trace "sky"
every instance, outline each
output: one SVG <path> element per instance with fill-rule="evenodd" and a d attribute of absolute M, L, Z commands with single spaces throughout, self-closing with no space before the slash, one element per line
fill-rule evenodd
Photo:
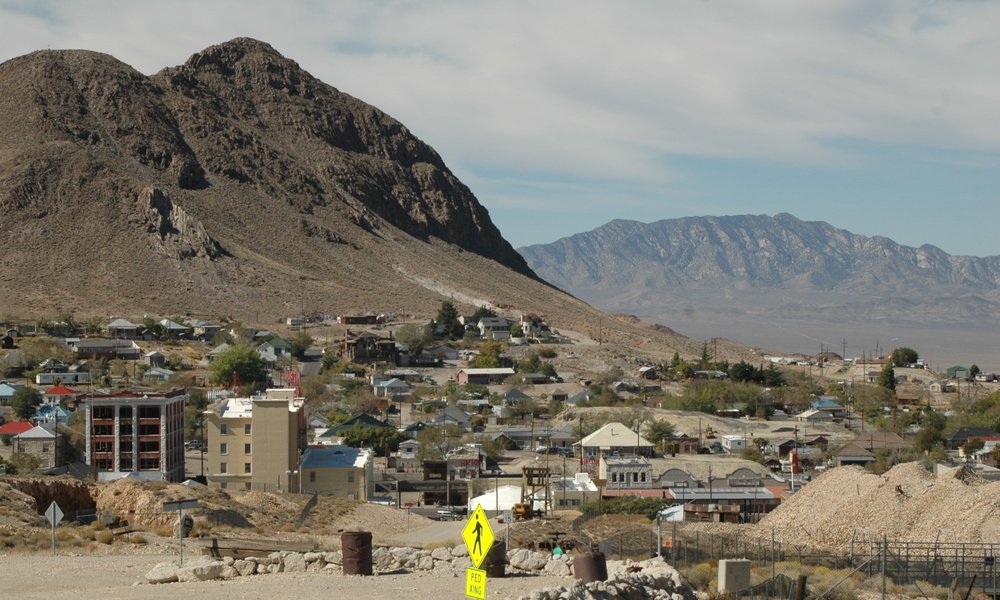
<path fill-rule="evenodd" d="M 384 110 L 437 150 L 451 170 L 473 190 L 503 234 L 515 247 L 550 242 L 621 218 L 649 222 L 686 216 L 790 213 L 803 220 L 823 221 L 861 235 L 882 235 L 909 246 L 932 244 L 952 254 L 1000 255 L 1000 117 L 1000 3 L 987 1 L 739 0 L 485 2 L 335 1 L 22 1 L 0 0 L 0 62 L 42 48 L 80 48 L 108 53 L 146 74 L 179 64 L 206 47 L 245 35 L 263 40 L 325 82 Z"/>

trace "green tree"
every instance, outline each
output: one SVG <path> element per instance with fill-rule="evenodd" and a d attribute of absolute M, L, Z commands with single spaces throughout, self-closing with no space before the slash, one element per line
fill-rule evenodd
<path fill-rule="evenodd" d="M 660 447 L 663 441 L 674 436 L 675 432 L 675 426 L 665 419 L 655 419 L 647 423 L 643 433 L 647 440 L 654 444 L 655 446 Z"/>
<path fill-rule="evenodd" d="M 461 338 L 464 333 L 464 327 L 459 320 L 459 314 L 453 303 L 449 301 L 443 301 L 434 322 L 436 327 L 441 329 L 447 337 L 454 338 Z"/>
<path fill-rule="evenodd" d="M 291 353 L 294 358 L 301 360 L 304 356 L 305 351 L 309 349 L 314 341 L 313 338 L 303 331 L 301 331 L 290 338 Z"/>
<path fill-rule="evenodd" d="M 894 349 L 891 354 L 891 361 L 894 366 L 899 367 L 904 367 L 917 362 L 919 358 L 919 355 L 916 350 L 908 347 L 900 347 Z"/>
<path fill-rule="evenodd" d="M 234 375 L 240 385 L 259 385 L 267 380 L 267 367 L 265 359 L 249 345 L 240 344 L 231 347 L 218 354 L 210 364 L 210 381 L 214 384 L 226 386 L 233 385 Z"/>
<path fill-rule="evenodd" d="M 17 467 L 13 464 L 7 461 L 0 457 L 0 474 L 13 475 L 17 475 Z"/>
<path fill-rule="evenodd" d="M 28 386 L 24 386 L 15 391 L 10 400 L 10 405 L 19 419 L 25 420 L 31 417 L 42 403 L 42 394 L 38 389 Z"/>
<path fill-rule="evenodd" d="M 708 345 L 707 341 L 704 340 L 699 359 L 699 369 L 707 369 L 711 362 L 711 356 Z"/>
<path fill-rule="evenodd" d="M 432 340 L 431 332 L 428 327 L 416 324 L 406 324 L 399 328 L 395 336 L 398 343 L 402 344 L 406 349 L 407 353 L 412 357 L 417 357 Z"/>
<path fill-rule="evenodd" d="M 971 457 L 977 452 L 985 447 L 985 443 L 983 439 L 976 437 L 967 440 L 967 441 L 963 446 L 963 452 L 966 457 Z"/>
<path fill-rule="evenodd" d="M 497 316 L 495 312 L 491 309 L 485 306 L 479 306 L 475 312 L 472 316 L 472 321 L 476 323 L 483 318 L 491 318 Z"/>
<path fill-rule="evenodd" d="M 503 344 L 497 341 L 488 341 L 481 346 L 479 355 L 474 360 L 470 361 L 470 367 L 477 368 L 498 368 L 502 363 L 502 358 Z"/>
<path fill-rule="evenodd" d="M 981 373 L 981 371 L 980 367 L 976 364 L 972 364 L 969 373 L 971 378 L 974 378 Z"/>
<path fill-rule="evenodd" d="M 893 364 L 891 363 L 885 365 L 879 375 L 877 381 L 877 385 L 893 391 L 896 389 L 895 374 Z"/>
<path fill-rule="evenodd" d="M 407 436 L 392 428 L 364 426 L 354 426 L 343 433 L 344 443 L 349 446 L 359 448 L 365 447 L 373 449 L 377 455 L 383 456 L 390 452 L 398 450 L 399 443 L 406 440 Z"/>

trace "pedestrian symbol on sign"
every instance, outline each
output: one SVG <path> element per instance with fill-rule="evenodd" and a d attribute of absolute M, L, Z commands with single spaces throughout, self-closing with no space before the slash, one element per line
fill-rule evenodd
<path fill-rule="evenodd" d="M 485 513 L 479 504 L 463 529 L 462 537 L 468 549 L 470 557 L 475 568 L 479 568 L 494 542 L 495 538 Z"/>

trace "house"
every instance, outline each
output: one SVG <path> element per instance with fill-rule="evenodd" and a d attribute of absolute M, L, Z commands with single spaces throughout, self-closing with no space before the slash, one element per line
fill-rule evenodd
<path fill-rule="evenodd" d="M 823 411 L 829 413 L 833 419 L 845 418 L 848 414 L 847 409 L 837 402 L 833 396 L 820 396 L 819 398 L 811 403 L 810 408 L 813 409 Z"/>
<path fill-rule="evenodd" d="M 221 325 L 198 319 L 185 319 L 183 323 L 191 329 L 191 334 L 195 337 L 204 340 L 210 340 L 223 329 Z"/>
<path fill-rule="evenodd" d="M 364 332 L 346 343 L 346 353 L 348 361 L 360 364 L 375 363 L 383 363 L 395 365 L 397 352 L 396 345 L 393 340 L 383 338 L 370 332 Z"/>
<path fill-rule="evenodd" d="M 256 350 L 261 357 L 270 364 L 275 364 L 278 360 L 291 357 L 291 343 L 284 339 L 279 337 L 275 337 L 257 346 Z"/>
<path fill-rule="evenodd" d="M 408 383 L 399 379 L 393 378 L 387 381 L 376 381 L 373 387 L 373 391 L 376 396 L 391 399 L 406 396 L 410 393 L 411 389 Z"/>
<path fill-rule="evenodd" d="M 104 328 L 108 336 L 117 339 L 138 339 L 141 325 L 133 323 L 123 318 L 115 318 Z"/>
<path fill-rule="evenodd" d="M 56 385 L 60 384 L 77 385 L 85 385 L 91 383 L 91 377 L 89 371 L 84 370 L 80 371 L 62 371 L 56 372 L 36 373 L 34 382 L 38 385 Z"/>
<path fill-rule="evenodd" d="M 950 379 L 964 380 L 969 378 L 971 372 L 970 367 L 962 365 L 955 365 L 947 368 L 947 377 Z"/>
<path fill-rule="evenodd" d="M 31 422 L 26 420 L 27 421 L 11 421 L 0 426 L 0 435 L 7 435 L 14 436 L 29 430 L 35 426 Z"/>
<path fill-rule="evenodd" d="M 422 421 L 416 421 L 404 428 L 400 429 L 400 432 L 411 439 L 415 438 L 418 433 L 427 427 L 427 424 Z"/>
<path fill-rule="evenodd" d="M 539 339 L 550 339 L 552 336 L 552 332 L 549 326 L 542 317 L 532 314 L 527 315 L 522 315 L 519 323 L 523 332 L 524 337 Z"/>
<path fill-rule="evenodd" d="M 167 337 L 174 338 L 185 337 L 191 332 L 191 328 L 189 326 L 175 322 L 169 319 L 164 318 L 158 322 L 162 328 L 164 333 Z"/>
<path fill-rule="evenodd" d="M 304 489 L 299 462 L 301 451 L 306 448 L 305 400 L 290 388 L 270 388 L 260 395 L 227 398 L 214 403 L 203 413 L 207 438 L 207 450 L 205 456 L 205 472 L 209 487 L 228 489 L 272 491 Z"/>
<path fill-rule="evenodd" d="M 614 422 L 607 424 L 573 445 L 579 447 L 581 454 L 581 470 L 588 472 L 594 478 L 598 474 L 600 458 L 604 456 L 653 456 L 654 445 L 637 433 L 620 423 Z"/>
<path fill-rule="evenodd" d="M 809 409 L 795 416 L 795 420 L 804 422 L 813 423 L 833 422 L 833 416 L 828 412 L 817 409 Z"/>
<path fill-rule="evenodd" d="M 419 451 L 420 443 L 417 439 L 410 439 L 400 443 L 398 447 L 398 454 L 400 459 L 410 459 L 415 460 Z"/>
<path fill-rule="evenodd" d="M 145 382 L 167 382 L 175 375 L 175 371 L 169 369 L 156 367 L 149 368 L 142 375 L 142 380 Z"/>
<path fill-rule="evenodd" d="M 976 438 L 983 438 L 996 436 L 997 432 L 989 428 L 967 427 L 962 427 L 945 437 L 945 447 L 949 450 L 957 450 L 971 439 Z"/>
<path fill-rule="evenodd" d="M 229 349 L 231 347 L 230 344 L 223 342 L 217 346 L 206 353 L 204 357 L 207 362 L 212 362 L 215 357 Z"/>
<path fill-rule="evenodd" d="M 511 388 L 501 394 L 503 404 L 512 407 L 516 406 L 522 402 L 528 402 L 532 401 L 532 398 L 517 388 Z"/>
<path fill-rule="evenodd" d="M 367 413 L 361 413 L 331 427 L 323 434 L 323 438 L 341 437 L 346 431 L 355 427 L 365 427 L 392 428 L 392 426 L 381 420 L 377 417 Z"/>
<path fill-rule="evenodd" d="M 547 375 L 540 373 L 523 373 L 520 377 L 523 382 L 530 385 L 539 384 L 544 384 L 549 382 L 549 378 Z"/>
<path fill-rule="evenodd" d="M 665 438 L 661 443 L 662 452 L 666 455 L 676 456 L 678 454 L 697 454 L 700 447 L 699 439 L 681 434 Z"/>
<path fill-rule="evenodd" d="M 456 376 L 456 381 L 460 384 L 475 384 L 482 385 L 499 384 L 515 374 L 514 368 L 466 368 L 459 370 Z"/>
<path fill-rule="evenodd" d="M 101 358 L 131 360 L 136 360 L 141 357 L 142 351 L 133 341 L 121 339 L 86 339 L 72 342 L 68 344 L 71 350 L 80 358 Z"/>
<path fill-rule="evenodd" d="M 370 449 L 362 449 L 341 445 L 330 446 L 310 446 L 303 453 L 299 470 L 301 474 L 300 493 L 312 493 L 354 500 L 366 501 L 374 494 L 373 453 Z"/>
<path fill-rule="evenodd" d="M 173 482 L 181 482 L 184 477 L 184 459 L 183 446 L 184 408 L 189 395 L 182 389 L 173 389 L 165 391 L 146 390 L 141 392 L 127 391 L 105 394 L 91 394 L 81 399 L 86 415 L 86 463 L 92 467 L 98 481 L 109 481 L 129 475 L 140 479 Z"/>
<path fill-rule="evenodd" d="M 740 453 L 747 448 L 747 438 L 743 435 L 733 434 L 719 436 L 719 440 L 725 450 L 726 451 L 731 454 L 736 454 Z"/>
<path fill-rule="evenodd" d="M 39 469 L 45 470 L 55 468 L 64 465 L 69 444 L 63 440 L 63 435 L 54 430 L 51 426 L 38 425 L 14 436 L 11 441 L 13 452 L 22 452 L 38 459 L 39 463 Z"/>
<path fill-rule="evenodd" d="M 574 424 L 569 423 L 557 428 L 548 425 L 540 426 L 513 426 L 505 427 L 500 431 L 519 449 L 525 449 L 533 451 L 543 447 L 550 448 L 571 448 L 578 439 L 573 432 Z"/>
<path fill-rule="evenodd" d="M 843 466 L 852 465 L 865 466 L 874 461 L 876 456 L 856 443 L 852 442 L 837 449 L 833 454 L 833 461 L 836 466 Z"/>
<path fill-rule="evenodd" d="M 439 360 L 459 360 L 459 351 L 456 349 L 446 345 L 434 345 L 423 349 L 421 355 L 424 355 L 435 358 Z"/>
<path fill-rule="evenodd" d="M 0 404 L 9 404 L 10 401 L 15 393 L 24 386 L 19 384 L 10 383 L 4 380 L 5 381 L 0 381 Z"/>
<path fill-rule="evenodd" d="M 331 421 L 323 415 L 319 413 L 314 413 L 309 415 L 307 422 L 307 428 L 312 429 L 325 429 L 330 427 Z"/>
<path fill-rule="evenodd" d="M 443 410 L 441 414 L 430 422 L 435 425 L 454 424 L 460 425 L 466 431 L 471 431 L 472 427 L 471 416 L 463 410 L 455 406 L 446 406 Z"/>
<path fill-rule="evenodd" d="M 510 341 L 511 327 L 510 322 L 506 319 L 501 317 L 482 317 L 476 325 L 482 339 L 498 341 Z"/>
<path fill-rule="evenodd" d="M 658 373 L 655 367 L 649 366 L 643 366 L 638 369 L 638 374 L 639 378 L 649 380 L 656 380 L 658 377 Z"/>
<path fill-rule="evenodd" d="M 572 405 L 577 406 L 582 402 L 586 404 L 589 404 L 591 397 L 591 393 L 587 390 L 583 390 L 567 398 L 565 402 Z"/>
<path fill-rule="evenodd" d="M 363 315 L 342 315 L 337 317 L 337 322 L 342 325 L 365 325 L 376 324 L 378 323 L 378 319 L 377 315 L 371 313 Z"/>
<path fill-rule="evenodd" d="M 42 404 L 36 410 L 30 418 L 31 422 L 37 425 L 44 424 L 68 424 L 72 412 L 66 408 L 60 405 Z"/>
<path fill-rule="evenodd" d="M 149 351 L 143 357 L 143 362 L 151 367 L 155 367 L 164 368 L 166 365 L 166 357 L 163 353 L 156 351 Z"/>

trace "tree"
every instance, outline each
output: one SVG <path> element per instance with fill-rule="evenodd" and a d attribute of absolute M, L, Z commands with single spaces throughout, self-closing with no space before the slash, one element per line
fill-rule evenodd
<path fill-rule="evenodd" d="M 445 458 L 450 450 L 460 444 L 465 432 L 461 425 L 451 424 L 440 426 L 426 427 L 418 433 L 416 438 L 420 443 L 418 454 L 418 460 L 440 460 Z"/>
<path fill-rule="evenodd" d="M 470 367 L 475 368 L 498 368 L 502 363 L 502 357 L 503 345 L 497 341 L 488 341 L 481 346 L 479 355 L 474 360 L 470 361 Z"/>
<path fill-rule="evenodd" d="M 891 354 L 891 361 L 894 366 L 899 367 L 904 367 L 917 362 L 919 358 L 919 355 L 916 350 L 908 347 L 900 347 L 893 350 Z"/>
<path fill-rule="evenodd" d="M 981 373 L 981 371 L 980 367 L 976 364 L 972 364 L 969 371 L 970 378 L 974 378 Z"/>
<path fill-rule="evenodd" d="M 42 403 L 42 394 L 38 389 L 28 386 L 24 386 L 16 391 L 11 398 L 10 405 L 19 419 L 25 420 L 31 417 Z"/>
<path fill-rule="evenodd" d="M 248 345 L 240 344 L 231 347 L 218 354 L 210 365 L 211 376 L 210 381 L 215 384 L 230 386 L 234 383 L 233 379 L 234 375 L 240 385 L 261 384 L 267 380 L 267 367 L 265 359 L 254 349 Z"/>
<path fill-rule="evenodd" d="M 877 384 L 882 387 L 894 391 L 896 387 L 894 368 L 892 363 L 890 363 L 885 365 L 879 375 L 877 380 Z"/>
<path fill-rule="evenodd" d="M 314 340 L 305 331 L 301 331 L 290 338 L 291 353 L 294 358 L 301 360 L 304 356 L 305 351 L 309 349 Z"/>
<path fill-rule="evenodd" d="M 963 453 L 968 460 L 971 457 L 977 452 L 985 447 L 985 443 L 983 439 L 976 437 L 967 440 L 967 441 L 963 446 Z"/>
<path fill-rule="evenodd" d="M 472 322 L 477 323 L 483 318 L 492 318 L 497 316 L 495 312 L 491 309 L 485 306 L 479 306 L 475 312 L 472 316 Z"/>
<path fill-rule="evenodd" d="M 377 455 L 383 455 L 398 450 L 399 443 L 407 439 L 407 436 L 392 428 L 365 426 L 358 425 L 349 429 L 343 433 L 343 440 L 346 445 L 357 448 L 367 447 L 373 449 Z"/>
<path fill-rule="evenodd" d="M 454 338 L 461 338 L 464 333 L 464 327 L 459 321 L 459 314 L 453 303 L 449 301 L 443 301 L 439 310 L 437 316 L 434 322 L 436 329 L 440 329 L 447 337 Z"/>
<path fill-rule="evenodd" d="M 699 359 L 699 369 L 707 369 L 711 362 L 711 356 L 708 345 L 707 341 L 704 341 L 703 344 Z"/>
<path fill-rule="evenodd" d="M 646 439 L 658 447 L 660 446 L 665 439 L 673 437 L 675 433 L 675 426 L 665 419 L 655 419 L 647 423 L 644 432 Z"/>
<path fill-rule="evenodd" d="M 431 342 L 432 338 L 431 333 L 428 327 L 416 324 L 405 324 L 396 333 L 396 340 L 405 347 L 407 352 L 411 357 L 415 357 L 419 356 L 425 347 Z"/>

